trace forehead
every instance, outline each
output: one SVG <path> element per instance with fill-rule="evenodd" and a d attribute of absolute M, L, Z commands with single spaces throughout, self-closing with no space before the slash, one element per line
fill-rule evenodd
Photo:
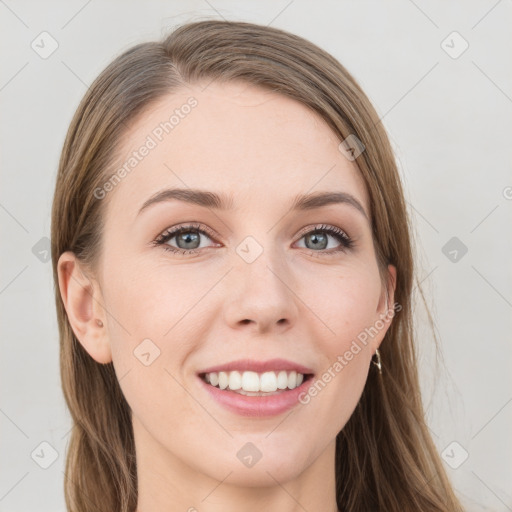
<path fill-rule="evenodd" d="M 234 207 L 259 208 L 287 203 L 299 194 L 318 191 L 342 191 L 356 196 L 369 214 L 368 196 L 364 182 L 354 161 L 349 161 L 337 147 L 341 141 L 319 115 L 300 103 L 277 93 L 240 82 L 214 83 L 189 86 L 166 96 L 142 113 L 125 136 L 119 149 L 116 170 L 125 169 L 123 176 L 109 197 L 111 211 L 122 211 L 133 219 L 140 207 L 148 197 L 167 187 L 203 189 L 233 198 Z"/>

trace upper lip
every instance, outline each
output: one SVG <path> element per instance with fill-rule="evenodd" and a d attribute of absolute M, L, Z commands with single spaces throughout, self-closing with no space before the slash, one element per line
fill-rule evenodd
<path fill-rule="evenodd" d="M 307 367 L 289 360 L 281 359 L 273 359 L 264 361 L 260 361 L 247 359 L 241 359 L 210 367 L 200 371 L 199 374 L 203 374 L 215 372 L 239 370 L 240 371 L 253 371 L 258 373 L 262 373 L 268 371 L 291 371 L 295 370 L 297 373 L 308 374 L 314 374 L 313 370 Z"/>

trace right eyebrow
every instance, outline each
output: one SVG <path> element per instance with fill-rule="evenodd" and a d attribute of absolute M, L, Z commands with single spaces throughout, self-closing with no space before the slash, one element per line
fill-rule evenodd
<path fill-rule="evenodd" d="M 181 189 L 175 188 L 173 189 L 165 189 L 155 194 L 145 201 L 139 211 L 139 214 L 150 206 L 157 203 L 173 200 L 178 200 L 213 209 L 220 209 L 224 210 L 233 209 L 233 204 L 232 199 L 225 196 L 221 196 L 213 192 L 195 189 Z"/>

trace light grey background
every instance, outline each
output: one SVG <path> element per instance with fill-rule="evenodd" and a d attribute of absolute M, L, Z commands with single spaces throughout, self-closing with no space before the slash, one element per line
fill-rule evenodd
<path fill-rule="evenodd" d="M 59 154 L 69 122 L 88 85 L 113 57 L 137 42 L 157 39 L 181 22 L 211 17 L 252 21 L 286 29 L 313 41 L 339 59 L 361 84 L 382 117 L 398 159 L 417 238 L 418 276 L 432 306 L 445 365 L 434 365 L 431 336 L 419 300 L 417 314 L 422 383 L 431 433 L 459 496 L 469 511 L 512 511 L 512 411 L 511 342 L 512 282 L 511 261 L 512 181 L 510 143 L 512 133 L 511 2 L 386 1 L 304 1 L 300 0 L 231 2 L 218 0 L 132 2 L 88 0 L 49 2 L 0 0 L 0 27 L 1 177 L 0 210 L 2 261 L 0 268 L 1 353 L 0 366 L 0 426 L 1 430 L 0 511 L 64 511 L 63 470 L 70 423 L 61 391 L 58 361 L 58 342 L 50 261 L 45 261 L 45 238 L 50 236 L 50 209 Z M 58 49 L 45 59 L 30 44 L 50 49 L 51 40 L 39 34 L 46 30 L 58 44 Z M 453 236 L 469 250 L 464 256 L 455 246 L 442 249 Z M 40 466 L 51 462 L 53 448 L 59 456 L 46 470 Z M 466 40 L 470 47 L 457 56 Z"/>

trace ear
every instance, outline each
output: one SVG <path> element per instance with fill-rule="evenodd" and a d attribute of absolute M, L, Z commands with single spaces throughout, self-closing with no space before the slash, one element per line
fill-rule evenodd
<path fill-rule="evenodd" d="M 396 285 L 396 266 L 389 264 L 387 281 L 383 287 L 376 313 L 376 317 L 374 327 L 378 332 L 372 341 L 372 353 L 374 353 L 379 347 L 392 321 L 392 319 L 395 313 L 394 308 L 394 300 Z"/>
<path fill-rule="evenodd" d="M 100 289 L 97 283 L 86 275 L 74 253 L 66 250 L 60 257 L 57 266 L 60 293 L 73 331 L 78 340 L 93 359 L 102 364 L 112 362 L 111 348 L 107 332 L 107 320 Z"/>

